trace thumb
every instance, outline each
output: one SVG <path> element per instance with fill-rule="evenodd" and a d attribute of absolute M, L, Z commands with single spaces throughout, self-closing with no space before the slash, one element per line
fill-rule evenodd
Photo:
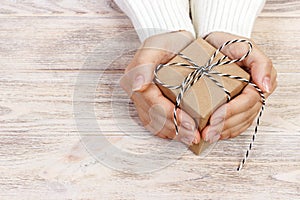
<path fill-rule="evenodd" d="M 138 50 L 133 59 L 126 69 L 124 74 L 120 81 L 120 85 L 127 93 L 130 98 L 132 93 L 137 91 L 141 92 L 147 89 L 152 82 L 154 77 L 154 71 L 155 67 L 161 63 L 164 63 L 170 60 L 174 55 L 170 52 L 165 51 L 160 49 L 154 49 L 142 48 Z"/>
<path fill-rule="evenodd" d="M 125 90 L 129 97 L 131 97 L 133 92 L 137 92 L 138 91 L 142 92 L 143 91 L 152 83 L 154 76 L 153 71 L 155 67 L 155 63 L 150 63 L 146 64 L 143 64 L 126 71 L 126 73 L 121 77 L 120 82 L 120 86 Z"/>
<path fill-rule="evenodd" d="M 272 85 L 272 77 L 271 79 L 273 66 L 271 60 L 262 52 L 257 48 L 254 47 L 253 51 L 249 56 L 244 62 L 244 65 L 249 68 L 249 69 L 251 73 L 251 77 L 254 83 L 258 85 L 258 86 L 262 91 L 267 93 L 271 93 L 273 89 Z"/>
<path fill-rule="evenodd" d="M 154 76 L 154 70 L 157 65 L 166 63 L 174 57 L 176 53 L 180 52 L 184 48 L 190 43 L 191 43 L 193 39 L 192 35 L 188 32 L 184 31 L 178 31 L 176 32 L 166 33 L 153 36 L 149 38 L 143 43 L 142 47 L 138 50 L 133 59 L 126 69 L 124 75 L 120 81 L 120 85 L 127 93 L 131 97 L 132 93 L 137 91 L 141 92 L 145 90 L 152 83 Z"/>
<path fill-rule="evenodd" d="M 241 66 L 247 71 L 251 74 L 251 78 L 254 83 L 265 93 L 270 93 L 273 91 L 274 87 L 273 87 L 274 77 L 272 73 L 273 67 L 273 65 L 271 61 L 257 46 L 254 42 L 252 42 L 253 48 L 251 53 L 240 63 L 237 63 Z M 225 50 L 231 59 L 236 59 L 242 57 L 248 50 L 247 44 L 243 44 L 239 43 L 241 44 L 232 45 L 230 46 Z"/>
<path fill-rule="evenodd" d="M 253 47 L 252 51 L 247 58 L 238 64 L 247 70 L 251 72 L 251 77 L 253 81 L 263 92 L 270 93 L 274 90 L 273 84 L 270 82 L 274 82 L 274 76 L 272 73 L 273 66 L 271 61 L 257 46 L 253 41 Z M 229 45 L 229 46 L 221 51 L 228 56 L 232 59 L 236 59 L 241 57 L 247 52 L 249 48 L 247 44 L 239 43 Z M 207 41 L 217 48 L 219 48 L 223 43 L 233 39 L 242 38 L 239 36 L 235 36 L 231 34 L 217 32 L 210 35 L 206 38 Z M 243 38 L 246 39 L 248 38 Z"/>

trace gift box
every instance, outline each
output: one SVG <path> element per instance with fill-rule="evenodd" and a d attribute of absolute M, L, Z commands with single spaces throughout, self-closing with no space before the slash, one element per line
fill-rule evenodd
<path fill-rule="evenodd" d="M 194 119 L 198 126 L 199 131 L 201 132 L 208 122 L 210 117 L 215 110 L 222 105 L 227 102 L 227 96 L 223 89 L 216 85 L 208 76 L 205 75 L 200 79 L 184 93 L 182 100 L 180 104 L 180 108 L 189 114 Z M 188 57 L 199 66 L 205 66 L 216 50 L 216 49 L 204 40 L 200 38 L 192 43 L 181 52 L 184 55 Z M 166 66 L 157 72 L 157 78 L 162 82 L 168 85 L 180 85 L 183 81 L 194 69 L 183 67 Z M 247 83 L 234 79 L 226 77 L 221 77 L 217 75 L 210 75 L 214 78 L 226 88 L 232 98 L 239 94 L 247 84 Z M 234 76 L 238 76 L 249 80 L 250 75 L 241 68 L 241 67 L 234 63 L 230 64 L 224 65 L 214 67 L 212 70 L 217 72 L 229 74 Z M 157 84 L 164 95 L 173 102 L 176 103 L 176 98 L 180 92 L 180 89 L 170 89 L 159 84 Z M 198 155 L 210 145 L 209 143 L 201 139 L 200 143 L 190 146 L 190 148 L 194 153 Z M 188 61 L 178 54 L 168 63 L 181 63 L 191 65 Z M 220 52 L 214 59 L 213 63 L 220 59 L 223 55 Z"/>

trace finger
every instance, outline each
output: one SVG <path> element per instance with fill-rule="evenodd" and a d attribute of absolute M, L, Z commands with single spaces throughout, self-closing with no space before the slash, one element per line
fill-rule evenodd
<path fill-rule="evenodd" d="M 241 124 L 245 122 L 248 123 L 252 124 L 254 118 L 257 116 L 261 109 L 262 105 L 261 103 L 258 103 L 249 110 L 245 112 L 241 113 L 238 114 L 233 116 L 225 121 L 222 131 L 223 132 L 239 124 Z"/>
<path fill-rule="evenodd" d="M 248 85 L 239 96 L 236 97 L 226 104 L 225 104 L 215 111 L 212 115 L 210 119 L 210 124 L 213 125 L 220 123 L 220 122 L 240 113 L 245 112 L 252 108 L 256 103 L 261 101 L 261 97 L 258 93 L 252 86 Z"/>
<path fill-rule="evenodd" d="M 175 140 L 180 141 L 187 145 L 198 144 L 200 140 L 200 134 L 198 130 L 199 129 L 196 129 L 193 131 L 190 130 L 185 128 L 181 126 L 179 126 L 179 135 L 174 137 Z M 174 131 L 176 130 L 174 129 L 173 129 Z M 192 135 L 191 133 L 192 132 Z"/>
<path fill-rule="evenodd" d="M 252 42 L 253 46 L 252 51 L 239 65 L 243 67 L 247 68 L 247 71 L 250 71 L 253 82 L 258 85 L 259 88 L 264 92 L 270 93 L 273 89 L 272 79 L 272 73 L 273 65 L 271 61 L 257 46 L 254 42 Z M 227 55 L 232 59 L 236 59 L 240 58 L 248 52 L 249 48 L 249 46 L 245 44 L 240 43 L 236 43 L 229 46 L 222 51 L 223 53 Z M 233 36 L 232 39 L 234 38 Z"/>
<path fill-rule="evenodd" d="M 175 105 L 168 99 L 164 96 L 162 94 L 158 87 L 154 84 L 153 84 L 145 91 L 139 93 L 143 96 L 148 105 L 161 105 L 163 109 L 159 109 L 157 110 L 159 115 L 163 116 L 173 121 L 174 117 L 174 109 Z M 178 108 L 176 112 L 177 116 L 177 122 L 178 126 L 182 126 L 187 129 L 190 130 L 194 130 L 197 128 L 194 119 L 184 111 Z"/>
<path fill-rule="evenodd" d="M 155 135 L 161 138 L 166 139 L 170 139 L 174 140 L 179 141 L 187 145 L 197 144 L 195 137 L 197 135 L 199 135 L 199 131 L 196 129 L 194 132 L 194 134 L 190 134 L 191 131 L 182 127 L 181 125 L 179 128 L 179 134 L 180 135 L 176 136 L 174 126 L 175 125 L 171 123 L 173 122 L 169 120 L 169 121 L 165 123 L 168 124 L 173 125 L 173 128 L 170 129 L 167 125 L 162 128 L 163 129 L 158 130 L 155 124 L 158 122 L 156 121 L 152 121 L 147 125 L 144 127 Z"/>
<path fill-rule="evenodd" d="M 176 136 L 177 140 L 179 140 L 185 143 L 186 144 L 192 144 L 190 143 L 198 144 L 200 140 L 200 134 L 198 130 L 197 126 L 193 118 L 184 111 L 180 109 L 177 109 L 176 111 L 178 131 L 178 136 Z M 175 129 L 174 114 L 174 104 L 167 99 L 163 96 L 161 96 L 158 100 L 159 102 L 163 102 L 165 101 L 164 105 L 165 111 L 164 109 L 164 113 L 158 113 L 159 115 L 163 115 L 163 117 L 166 117 L 169 121 L 170 122 L 165 125 L 167 126 L 176 133 Z"/>
<path fill-rule="evenodd" d="M 189 32 L 185 31 L 176 31 L 178 32 L 167 33 L 153 36 L 149 38 L 143 43 L 142 47 L 138 50 L 133 59 L 126 69 L 125 74 L 120 80 L 120 85 L 127 93 L 131 97 L 133 91 L 142 91 L 146 89 L 148 85 L 152 82 L 153 78 L 153 74 L 154 70 L 157 65 L 166 63 L 180 51 L 190 43 L 192 42 L 193 37 Z"/>
<path fill-rule="evenodd" d="M 175 138 L 176 136 L 174 129 L 167 125 L 171 121 L 166 121 L 166 119 L 163 119 L 164 122 L 163 123 L 157 118 L 152 118 L 150 115 L 150 119 L 149 123 L 144 126 L 147 130 L 148 130 L 154 135 L 162 138 L 171 139 Z"/>
<path fill-rule="evenodd" d="M 163 138 L 174 139 L 178 141 L 180 141 L 188 145 L 194 144 L 198 143 L 200 139 L 200 135 L 198 130 L 197 129 L 191 130 L 179 125 L 178 128 L 178 135 L 176 135 L 175 126 L 173 120 L 173 119 L 166 118 L 166 116 L 162 116 L 161 114 L 162 113 L 157 111 L 157 109 L 151 109 L 149 112 L 149 116 L 150 120 L 148 124 L 144 126 L 149 130 L 149 131 L 153 133 L 153 134 Z"/>
<path fill-rule="evenodd" d="M 155 67 L 154 64 L 145 64 L 143 65 L 137 66 L 126 72 L 121 78 L 119 82 L 120 85 L 128 95 L 131 98 L 134 92 L 137 91 L 142 91 L 146 89 L 152 83 L 154 76 L 153 72 Z"/>
<path fill-rule="evenodd" d="M 277 71 L 274 67 L 272 68 L 271 77 L 272 89 L 270 93 L 273 93 L 277 87 Z"/>
<path fill-rule="evenodd" d="M 154 135 L 155 135 L 162 138 L 167 138 L 171 139 L 175 137 L 175 132 L 174 125 L 166 116 L 165 112 L 165 108 L 160 104 L 149 105 L 147 101 L 144 96 L 140 93 L 136 92 L 133 96 L 134 96 L 133 100 L 135 104 L 139 117 L 144 127 Z"/>
<path fill-rule="evenodd" d="M 222 131 L 220 140 L 221 139 L 227 139 L 235 137 L 239 135 L 248 129 L 253 123 L 253 122 L 257 116 L 257 114 L 253 114 L 253 115 L 249 117 L 249 120 L 244 121 L 241 123 L 237 124 L 237 125 L 223 131 Z"/>
<path fill-rule="evenodd" d="M 196 124 L 194 119 L 188 114 L 184 111 L 180 109 L 178 109 L 179 113 L 179 122 L 180 126 L 184 128 L 184 130 L 191 131 L 189 132 L 194 131 L 193 134 L 194 138 L 193 142 L 194 144 L 198 144 L 199 143 L 201 139 L 200 132 L 199 132 L 197 124 Z M 182 135 L 180 132 L 179 135 Z M 185 135 L 184 133 L 183 135 Z"/>
<path fill-rule="evenodd" d="M 137 108 L 139 108 L 138 112 L 141 119 L 143 125 L 150 125 L 153 130 L 151 132 L 155 134 L 162 134 L 170 138 L 175 138 L 175 133 L 174 116 L 173 114 L 175 105 L 171 101 L 164 97 L 156 85 L 151 84 L 148 89 L 143 92 L 135 92 L 132 97 L 133 100 Z M 197 129 L 195 121 L 185 112 L 177 108 L 177 123 L 180 130 L 180 127 L 182 131 L 179 131 L 179 137 L 185 144 L 193 142 L 197 144 L 200 140 L 200 134 Z"/>
<path fill-rule="evenodd" d="M 249 56 L 241 63 L 246 67 L 250 69 L 252 79 L 255 84 L 257 84 L 262 91 L 269 93 L 273 90 L 273 86 L 272 79 L 273 81 L 272 73 L 273 65 L 271 61 L 257 46 L 253 41 L 253 49 Z M 236 59 L 241 57 L 246 54 L 249 48 L 246 44 L 241 43 L 238 43 L 227 46 L 229 47 L 224 49 L 221 51 L 232 59 Z M 206 39 L 208 41 L 217 48 L 225 42 L 230 40 L 237 39 L 237 36 L 231 34 L 225 33 L 217 32 L 208 36 Z M 244 38 L 248 40 L 250 39 Z"/>
<path fill-rule="evenodd" d="M 258 85 L 258 86 L 263 92 L 270 93 L 274 90 L 272 80 L 275 79 L 271 77 L 273 68 L 273 65 L 270 59 L 261 51 L 256 47 L 254 47 L 253 52 L 243 61 L 244 65 L 250 68 L 251 73 L 251 77 L 254 83 Z"/>
<path fill-rule="evenodd" d="M 224 105 L 214 113 L 210 120 L 210 125 L 202 131 L 202 137 L 207 141 L 211 141 L 217 139 L 217 135 L 218 135 L 223 131 L 246 121 L 249 121 L 253 115 L 257 115 L 262 105 L 260 101 L 259 95 L 255 93 L 253 94 L 247 92 L 255 91 L 251 86 L 248 86 L 248 89 L 246 90 L 239 96 L 230 102 Z M 256 94 L 259 97 L 255 97 Z"/>
<path fill-rule="evenodd" d="M 248 129 L 251 125 L 249 122 L 246 121 L 233 127 L 221 133 L 221 135 L 220 139 L 223 140 L 224 140 L 235 137 L 239 135 Z"/>
<path fill-rule="evenodd" d="M 185 112 L 180 109 L 177 109 L 176 113 L 177 119 L 178 135 L 176 137 L 176 131 L 174 119 L 174 107 L 173 103 L 169 101 L 169 100 L 162 96 L 159 100 L 160 104 L 154 104 L 159 106 L 163 105 L 162 109 L 150 109 L 153 110 L 152 115 L 150 114 L 152 120 L 154 124 L 151 126 L 156 126 L 157 131 L 160 126 L 155 125 L 155 124 L 159 124 L 163 121 L 165 121 L 164 128 L 165 128 L 169 131 L 163 130 L 165 131 L 159 131 L 160 135 L 161 133 L 165 135 L 170 139 L 175 139 L 189 145 L 193 143 L 198 144 L 200 140 L 200 134 L 197 128 L 195 121 Z M 154 107 L 156 106 L 151 106 Z"/>
<path fill-rule="evenodd" d="M 211 128 L 209 129 L 214 130 L 221 130 L 221 132 L 222 132 L 244 122 L 250 122 L 252 118 L 252 116 L 257 116 L 262 106 L 262 104 L 258 102 L 253 106 L 253 107 L 248 110 L 244 112 L 239 113 L 223 121 L 218 124 L 212 125 L 210 125 Z"/>
<path fill-rule="evenodd" d="M 213 143 L 217 142 L 220 138 L 221 137 L 220 133 L 222 132 L 222 128 L 225 122 L 226 121 L 222 121 L 219 125 L 220 126 L 215 126 L 212 130 L 212 126 L 209 125 L 204 128 L 201 133 L 201 135 L 204 140 L 204 141 L 208 142 Z"/>
<path fill-rule="evenodd" d="M 257 115 L 261 107 L 261 106 L 258 102 L 257 105 L 250 111 L 246 113 L 241 113 L 235 116 L 234 116 L 227 120 L 223 121 L 220 123 L 214 126 L 208 125 L 202 132 L 202 136 L 206 142 L 207 141 L 213 143 L 219 140 L 220 139 L 227 139 L 231 137 L 235 137 L 247 129 L 242 129 L 240 128 L 246 126 L 247 126 L 247 128 L 253 123 L 253 121 Z"/>

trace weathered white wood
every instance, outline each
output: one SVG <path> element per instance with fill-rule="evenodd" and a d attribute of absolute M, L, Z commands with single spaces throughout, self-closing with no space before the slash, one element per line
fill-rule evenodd
<path fill-rule="evenodd" d="M 173 165 L 152 174 L 140 175 L 125 175 L 95 163 L 95 159 L 80 145 L 74 146 L 80 139 L 73 117 L 72 95 L 78 72 L 62 71 L 2 71 L 1 91 L 9 91 L 2 93 L 1 110 L 1 147 L 5 147 L 0 152 L 3 170 L 2 181 L 12 182 L 8 185 L 3 183 L 3 193 L 8 195 L 3 198 L 18 197 L 17 190 L 30 198 L 36 197 L 33 191 L 39 190 L 38 195 L 45 194 L 55 197 L 83 197 L 88 194 L 92 198 L 112 196 L 116 198 L 125 197 L 142 199 L 147 190 L 153 192 L 152 198 L 163 195 L 167 197 L 196 198 L 197 193 L 191 191 L 197 187 L 201 187 L 198 192 L 208 198 L 219 198 L 219 187 L 232 194 L 228 196 L 222 196 L 226 199 L 230 199 L 231 195 L 239 196 L 251 199 L 255 194 L 264 197 L 281 199 L 287 191 L 292 199 L 297 194 L 297 179 L 286 177 L 285 173 L 291 173 L 297 176 L 299 165 L 299 147 L 300 140 L 298 119 L 300 118 L 298 100 L 299 74 L 279 74 L 279 80 L 280 84 L 277 91 L 270 99 L 268 105 L 254 150 L 245 170 L 239 175 L 234 171 L 250 138 L 253 129 L 248 130 L 244 135 L 232 140 L 219 142 L 210 154 L 205 159 L 196 157 L 188 151 L 177 161 Z M 115 135 L 118 147 L 136 152 L 138 150 L 146 151 L 157 148 L 156 144 L 164 144 L 166 142 L 153 138 L 145 141 L 135 137 L 141 134 L 146 136 L 147 132 L 130 132 L 128 136 L 123 136 L 113 120 L 109 120 L 111 115 L 110 96 L 111 89 L 100 85 L 99 94 L 95 111 L 99 124 L 107 137 Z M 120 75 L 108 71 L 103 83 Z M 105 185 L 106 190 L 90 191 L 86 185 L 91 185 L 95 188 Z M 257 192 L 245 193 L 248 189 L 243 188 L 248 186 Z M 85 103 L 93 103 L 95 99 L 87 97 Z M 18 187 L 7 189 L 13 183 L 18 182 Z M 265 192 L 267 188 L 274 190 L 272 194 Z M 227 186 L 220 186 L 225 181 L 231 183 Z M 115 188 L 116 181 L 123 189 Z M 160 185 L 160 190 L 156 191 L 156 184 Z M 243 187 L 237 184 L 242 180 Z M 135 192 L 140 185 L 145 185 L 139 188 L 139 192 Z M 92 78 L 95 72 L 89 72 Z M 93 87 L 93 83 L 89 82 L 89 87 Z M 126 158 L 123 158 L 120 162 L 126 162 Z M 260 189 L 264 185 L 269 185 L 264 189 Z M 126 185 L 137 185 L 131 188 Z M 25 186 L 30 183 L 34 187 Z M 94 130 L 89 130 L 95 135 Z M 131 128 L 129 124 L 126 130 Z M 288 187 L 285 183 L 288 179 Z M 123 103 L 120 99 L 115 100 Z M 77 192 L 78 188 L 83 191 Z"/>
<path fill-rule="evenodd" d="M 93 17 L 10 17 L 6 18 L 0 17 L 0 22 L 3 27 L 0 32 L 0 38 L 2 53 L 0 56 L 1 62 L 0 69 L 46 69 L 50 70 L 55 69 L 81 69 L 84 65 L 85 60 L 94 53 L 101 53 L 100 49 L 104 47 L 103 53 L 110 53 L 113 55 L 120 56 L 117 52 L 122 52 L 126 46 L 131 50 L 137 49 L 139 43 L 138 39 L 128 19 L 112 19 Z M 273 61 L 279 72 L 300 72 L 297 66 L 298 60 L 298 56 L 300 52 L 299 45 L 300 38 L 298 32 L 300 31 L 298 18 L 278 18 L 271 24 L 269 18 L 259 18 L 254 29 L 253 38 Z M 98 59 L 98 65 L 91 65 L 87 69 L 102 69 L 104 66 L 99 66 L 99 62 L 111 63 L 110 57 L 106 56 Z M 135 52 L 128 52 L 131 57 Z M 128 38 L 125 34 L 132 35 Z M 107 48 L 109 42 L 111 45 Z M 129 61 L 130 57 L 125 61 Z"/>
<path fill-rule="evenodd" d="M 253 127 L 240 136 L 231 140 L 220 141 L 205 158 L 195 156 L 182 145 L 178 144 L 171 147 L 165 152 L 156 155 L 154 150 L 163 149 L 170 142 L 153 137 L 139 125 L 136 112 L 118 85 L 118 80 L 122 75 L 124 69 L 138 47 L 139 42 L 130 22 L 110 0 L 60 0 L 27 0 L 17 1 L 3 0 L 0 5 L 0 173 L 0 199 L 300 199 L 300 128 L 299 95 L 300 79 L 299 66 L 299 1 L 269 0 L 254 27 L 253 38 L 272 59 L 278 71 L 278 88 L 268 101 L 268 105 L 263 117 L 255 145 L 245 169 L 238 174 L 235 170 L 250 140 Z M 130 162 L 139 161 L 141 153 L 147 153 L 139 164 L 150 164 L 152 154 L 154 164 L 161 164 L 161 168 L 154 165 L 154 172 L 141 174 L 124 173 L 124 168 L 130 166 Z M 132 154 L 136 159 L 132 160 L 122 154 L 114 155 L 111 146 Z M 95 159 L 95 155 L 101 156 L 103 152 L 111 153 L 104 157 L 113 159 L 101 164 Z M 82 132 L 77 122 L 88 122 L 94 119 L 98 126 L 84 126 Z M 113 170 L 108 163 L 119 166 L 119 171 Z M 89 106 L 93 107 L 94 116 L 87 113 Z M 78 89 L 85 88 L 84 93 L 77 93 Z M 112 145 L 105 145 L 106 139 Z"/>
<path fill-rule="evenodd" d="M 58 1 L 52 0 L 21 0 L 23 1 L 15 0 L 2 0 L 0 7 L 0 15 L 19 16 L 50 16 L 70 16 L 79 15 L 83 16 L 88 15 L 96 15 L 108 17 L 125 17 L 123 13 L 121 12 L 113 1 L 114 0 L 102 0 L 98 1 L 90 0 L 62 0 Z M 266 4 L 263 11 L 262 15 L 268 17 L 299 17 L 299 2 L 296 0 L 267 0 Z"/>

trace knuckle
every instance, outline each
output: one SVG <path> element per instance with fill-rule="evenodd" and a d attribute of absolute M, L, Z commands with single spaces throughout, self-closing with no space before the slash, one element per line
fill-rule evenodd
<path fill-rule="evenodd" d="M 258 101 L 259 103 L 261 99 L 259 94 L 255 91 L 252 92 L 254 93 L 248 96 L 250 97 L 246 99 L 246 105 L 248 110 L 250 110 Z"/>
<path fill-rule="evenodd" d="M 253 115 L 253 111 L 251 112 L 250 110 L 249 112 L 245 114 L 245 119 L 244 124 L 245 122 L 245 127 L 248 128 L 253 124 L 253 122 L 255 119 L 259 111 L 260 110 L 255 110 Z"/>
<path fill-rule="evenodd" d="M 224 130 L 229 130 L 230 128 L 230 127 L 228 123 L 227 124 L 225 120 L 222 124 L 221 122 L 221 124 L 217 131 L 221 132 L 220 133 Z"/>
<path fill-rule="evenodd" d="M 246 125 L 242 127 L 235 131 L 231 136 L 232 138 L 235 137 L 239 136 L 240 135 L 246 130 L 247 130 L 249 126 Z"/>
<path fill-rule="evenodd" d="M 176 135 L 174 131 L 169 129 L 168 129 L 165 128 L 161 130 L 156 133 L 156 135 L 164 135 L 166 138 L 170 139 L 174 139 Z"/>
<path fill-rule="evenodd" d="M 183 120 L 184 117 L 181 110 L 179 108 L 176 112 L 177 114 L 177 118 L 178 126 L 181 128 L 184 126 L 182 122 L 183 122 L 184 118 Z M 174 116 L 173 115 L 173 108 L 172 111 L 170 113 L 170 117 L 173 121 Z"/>
<path fill-rule="evenodd" d="M 229 55 L 232 59 L 236 59 L 240 57 L 241 57 L 247 53 L 248 49 L 249 48 L 247 44 L 244 44 L 240 43 L 238 44 L 233 44 L 228 47 L 228 50 L 230 55 Z"/>
<path fill-rule="evenodd" d="M 252 108 L 256 101 L 255 102 L 254 98 L 248 98 L 246 101 L 246 106 L 247 110 L 248 110 Z"/>
<path fill-rule="evenodd" d="M 231 117 L 232 115 L 233 117 L 233 110 L 231 105 L 229 104 L 227 104 L 225 108 L 226 109 L 225 113 L 226 111 L 225 119 L 227 119 Z"/>
<path fill-rule="evenodd" d="M 226 132 L 221 133 L 221 139 L 224 140 L 231 138 L 231 130 L 227 130 Z"/>
<path fill-rule="evenodd" d="M 156 136 L 163 139 L 167 139 L 166 136 L 165 136 L 161 134 L 157 134 Z"/>
<path fill-rule="evenodd" d="M 248 114 L 245 114 L 245 123 L 247 127 L 249 124 L 249 127 L 252 123 L 253 119 L 248 116 Z"/>
<path fill-rule="evenodd" d="M 246 120 L 245 129 L 245 130 L 249 128 L 253 123 L 254 119 L 252 118 L 250 118 Z"/>
<path fill-rule="evenodd" d="M 167 118 L 172 119 L 173 119 L 174 105 L 170 103 L 165 103 L 164 106 L 164 112 Z M 176 112 L 177 114 L 177 119 L 178 117 L 177 121 L 180 123 L 181 120 L 180 113 Z"/>
<path fill-rule="evenodd" d="M 243 130 L 241 129 L 238 130 L 234 133 L 231 134 L 231 138 L 237 137 L 238 136 L 242 134 Z"/>
<path fill-rule="evenodd" d="M 174 105 L 170 103 L 166 103 L 165 106 L 165 111 L 168 113 L 173 113 L 174 107 Z"/>

